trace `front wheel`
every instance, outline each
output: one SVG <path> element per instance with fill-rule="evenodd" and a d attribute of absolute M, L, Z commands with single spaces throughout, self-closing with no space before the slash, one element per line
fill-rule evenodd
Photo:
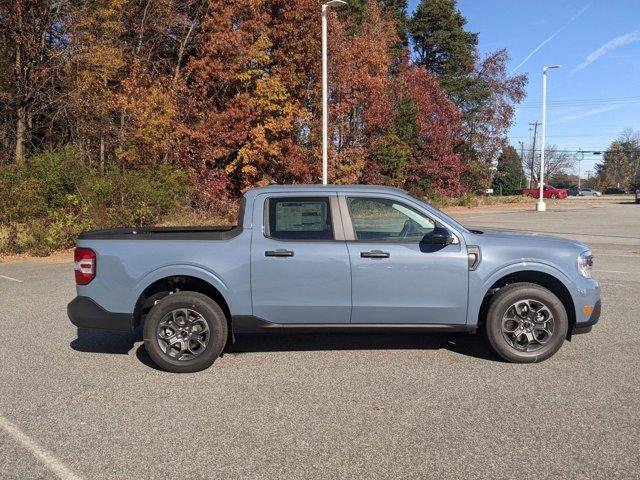
<path fill-rule="evenodd" d="M 552 194 L 550 198 L 555 200 L 557 197 L 557 195 L 556 194 Z"/>
<path fill-rule="evenodd" d="M 145 319 L 143 333 L 145 348 L 150 357 L 159 367 L 170 372 L 181 373 L 195 372 L 208 368 L 221 354 L 227 341 L 228 329 L 225 314 L 217 303 L 207 296 L 197 292 L 184 291 L 166 296 L 155 305 Z"/>
<path fill-rule="evenodd" d="M 530 363 L 544 360 L 555 354 L 563 344 L 568 330 L 568 317 L 562 302 L 548 289 L 532 283 L 515 283 L 502 288 L 493 297 L 485 320 L 484 331 L 491 348 L 504 359 L 516 363 Z"/>

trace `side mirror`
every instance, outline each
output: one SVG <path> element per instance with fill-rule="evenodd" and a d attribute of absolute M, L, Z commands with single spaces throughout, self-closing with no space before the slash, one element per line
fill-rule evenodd
<path fill-rule="evenodd" d="M 424 236 L 421 243 L 436 245 L 448 245 L 454 243 L 454 237 L 450 231 L 443 227 L 436 226 L 432 231 Z"/>

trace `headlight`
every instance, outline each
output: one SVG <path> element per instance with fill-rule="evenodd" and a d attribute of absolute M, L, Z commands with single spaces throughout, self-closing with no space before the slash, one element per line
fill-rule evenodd
<path fill-rule="evenodd" d="M 578 260 L 578 269 L 581 275 L 586 278 L 591 278 L 592 276 L 593 256 L 591 252 L 587 250 L 579 255 Z"/>

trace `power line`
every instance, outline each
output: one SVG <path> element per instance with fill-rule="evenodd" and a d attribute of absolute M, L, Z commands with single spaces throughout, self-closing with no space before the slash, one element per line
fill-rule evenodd
<path fill-rule="evenodd" d="M 623 148 L 619 150 L 597 149 L 578 149 L 574 150 L 570 149 L 557 149 L 547 148 L 546 151 L 552 151 L 558 153 L 580 153 L 598 155 L 602 155 L 610 153 L 627 153 L 631 152 L 633 153 L 640 154 L 640 148 Z M 541 150 L 536 148 L 534 152 L 540 152 Z"/>
<path fill-rule="evenodd" d="M 570 138 L 573 137 L 592 137 L 596 134 L 560 134 L 556 135 L 546 135 L 547 138 L 566 137 Z M 529 136 L 509 136 L 510 139 L 525 139 L 529 138 Z M 616 133 L 600 133 L 598 135 L 613 135 Z"/>
<path fill-rule="evenodd" d="M 619 105 L 640 103 L 640 96 L 630 96 L 628 97 L 617 97 L 601 98 L 579 99 L 556 100 L 547 102 L 547 106 L 586 106 L 606 104 Z M 531 102 L 526 102 L 516 105 L 517 108 L 539 108 L 543 103 L 538 101 L 534 102 Z"/>
<path fill-rule="evenodd" d="M 554 102 L 561 101 L 591 102 L 592 101 L 608 101 L 627 100 L 640 99 L 640 96 L 636 95 L 630 96 L 605 97 L 578 98 L 562 100 L 554 100 Z M 524 103 L 543 103 L 540 101 L 529 101 Z"/>
<path fill-rule="evenodd" d="M 588 124 L 590 125 L 581 126 L 580 130 L 595 128 L 600 129 L 609 129 L 632 130 L 637 130 L 637 127 L 633 127 L 628 124 L 621 124 L 615 125 L 607 124 Z M 575 125 L 559 124 L 554 124 L 553 126 L 554 130 L 559 129 L 570 129 L 574 130 L 576 129 Z M 512 128 L 519 126 L 525 127 L 524 119 L 521 123 L 513 124 Z M 617 133 L 621 133 L 620 131 Z"/>

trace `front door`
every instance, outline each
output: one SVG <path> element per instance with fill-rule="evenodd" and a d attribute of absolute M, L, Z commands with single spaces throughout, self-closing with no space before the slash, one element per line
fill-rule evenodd
<path fill-rule="evenodd" d="M 253 315 L 269 322 L 288 324 L 315 323 L 349 323 L 351 308 L 351 282 L 349 258 L 338 210 L 337 195 L 320 194 L 299 196 L 283 195 L 258 196 L 254 208 L 254 225 L 251 250 L 251 278 Z"/>
<path fill-rule="evenodd" d="M 341 201 L 343 210 L 347 209 L 353 232 L 346 232 L 352 271 L 352 323 L 393 324 L 466 324 L 468 286 L 468 260 L 466 251 L 457 235 L 455 244 L 446 245 L 428 245 L 420 241 L 432 231 L 438 223 L 416 207 L 410 206 L 400 197 L 346 196 Z"/>

